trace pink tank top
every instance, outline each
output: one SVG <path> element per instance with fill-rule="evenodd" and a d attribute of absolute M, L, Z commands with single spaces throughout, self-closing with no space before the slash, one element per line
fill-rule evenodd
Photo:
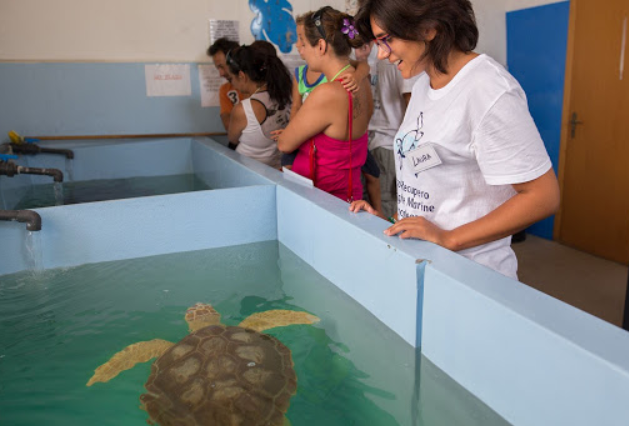
<path fill-rule="evenodd" d="M 335 139 L 320 133 L 301 145 L 293 165 L 293 171 L 314 181 L 315 186 L 343 200 L 349 201 L 362 199 L 363 191 L 360 174 L 367 157 L 368 139 L 367 133 L 357 139 L 351 141 L 351 154 L 349 141 Z M 349 192 L 350 178 L 351 171 L 351 197 Z M 314 153 L 312 144 L 314 139 Z"/>

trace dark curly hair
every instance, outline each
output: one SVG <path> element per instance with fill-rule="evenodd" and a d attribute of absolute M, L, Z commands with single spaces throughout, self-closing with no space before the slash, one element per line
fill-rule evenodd
<path fill-rule="evenodd" d="M 229 51 L 238 47 L 239 45 L 238 43 L 229 39 L 223 37 L 216 40 L 207 50 L 207 54 L 211 57 L 218 53 L 218 52 L 222 52 L 226 55 Z"/>
<path fill-rule="evenodd" d="M 469 0 L 362 0 L 355 19 L 359 30 L 365 37 L 374 38 L 370 22 L 370 17 L 392 37 L 410 41 L 422 41 L 426 42 L 427 49 L 422 59 L 428 57 L 439 72 L 447 73 L 449 53 L 455 49 L 464 52 L 471 52 L 477 45 L 479 34 L 472 5 Z M 436 36 L 432 41 L 425 41 L 424 37 L 425 30 L 436 29 Z"/>
<path fill-rule="evenodd" d="M 367 43 L 359 33 L 352 39 L 346 34 L 342 32 L 344 25 L 343 21 L 346 19 L 353 23 L 353 17 L 330 7 L 326 6 L 314 12 L 311 11 L 297 17 L 296 22 L 299 26 L 303 23 L 306 37 L 311 46 L 314 46 L 320 39 L 324 39 L 329 45 L 337 56 L 349 56 L 352 48 L 358 48 Z M 319 28 L 315 23 L 315 17 L 318 15 L 322 21 Z"/>
<path fill-rule="evenodd" d="M 277 51 L 274 45 L 271 43 L 267 41 L 263 40 L 255 40 L 250 46 L 255 49 L 260 50 L 271 56 L 277 56 Z"/>
<path fill-rule="evenodd" d="M 254 48 L 253 44 L 249 46 L 244 45 L 233 50 L 228 53 L 226 60 L 231 73 L 236 75 L 241 71 L 247 75 L 251 80 L 257 83 L 266 83 L 269 94 L 279 105 L 280 110 L 284 109 L 287 105 L 291 103 L 292 95 L 292 79 L 290 74 L 283 62 L 278 58 L 275 52 L 271 54 L 269 50 L 257 44 Z"/>

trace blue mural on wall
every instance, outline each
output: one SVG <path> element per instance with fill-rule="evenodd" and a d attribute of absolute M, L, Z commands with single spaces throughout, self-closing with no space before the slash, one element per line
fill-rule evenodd
<path fill-rule="evenodd" d="M 293 7 L 287 0 L 249 0 L 249 6 L 256 16 L 251 24 L 251 31 L 256 40 L 266 40 L 278 46 L 279 50 L 283 53 L 288 53 L 292 50 L 292 46 L 297 40 L 295 20 L 292 15 Z"/>

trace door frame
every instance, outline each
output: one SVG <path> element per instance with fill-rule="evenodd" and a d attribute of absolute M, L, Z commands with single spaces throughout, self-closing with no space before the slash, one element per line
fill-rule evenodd
<path fill-rule="evenodd" d="M 567 148 L 569 139 L 570 127 L 570 115 L 573 65 L 574 61 L 575 43 L 576 7 L 576 3 L 580 0 L 570 0 L 568 32 L 564 86 L 564 96 L 562 112 L 562 121 L 560 141 L 559 156 L 558 179 L 560 191 L 564 192 L 565 173 L 567 154 Z M 562 200 L 558 211 L 555 216 L 555 222 L 553 232 L 553 240 L 559 240 L 560 236 L 562 218 L 564 203 Z"/>

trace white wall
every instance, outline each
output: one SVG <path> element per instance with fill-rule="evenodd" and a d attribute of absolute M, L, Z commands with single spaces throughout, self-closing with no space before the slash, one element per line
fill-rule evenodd
<path fill-rule="evenodd" d="M 176 2 L 168 0 L 0 0 L 0 61 L 75 61 L 120 62 L 206 62 L 210 60 L 205 54 L 209 41 L 209 18 L 239 20 L 241 41 L 246 44 L 253 40 L 249 27 L 254 16 L 249 8 L 247 0 L 180 0 Z M 506 35 L 505 12 L 518 9 L 556 2 L 558 0 L 472 0 L 476 12 L 480 33 L 480 39 L 477 51 L 487 53 L 503 64 L 506 60 Z M 290 0 L 296 15 L 328 4 L 338 9 L 345 10 L 346 0 Z"/>
<path fill-rule="evenodd" d="M 564 1 L 569 1 L 567 0 L 506 0 L 506 12 L 528 8 L 549 4 L 554 3 L 558 3 Z"/>
<path fill-rule="evenodd" d="M 136 62 L 163 61 L 203 62 L 210 61 L 205 52 L 209 44 L 209 19 L 240 20 L 241 43 L 251 43 L 253 39 L 249 27 L 254 15 L 249 8 L 247 0 L 55 0 L 0 0 L 0 61 L 81 61 Z M 327 3 L 338 9 L 344 9 L 346 0 L 290 0 L 296 14 L 318 9 Z"/>
<path fill-rule="evenodd" d="M 506 65 L 506 35 L 505 0 L 472 0 L 479 30 L 479 41 L 477 47 L 476 52 L 488 54 L 502 64 Z"/>

